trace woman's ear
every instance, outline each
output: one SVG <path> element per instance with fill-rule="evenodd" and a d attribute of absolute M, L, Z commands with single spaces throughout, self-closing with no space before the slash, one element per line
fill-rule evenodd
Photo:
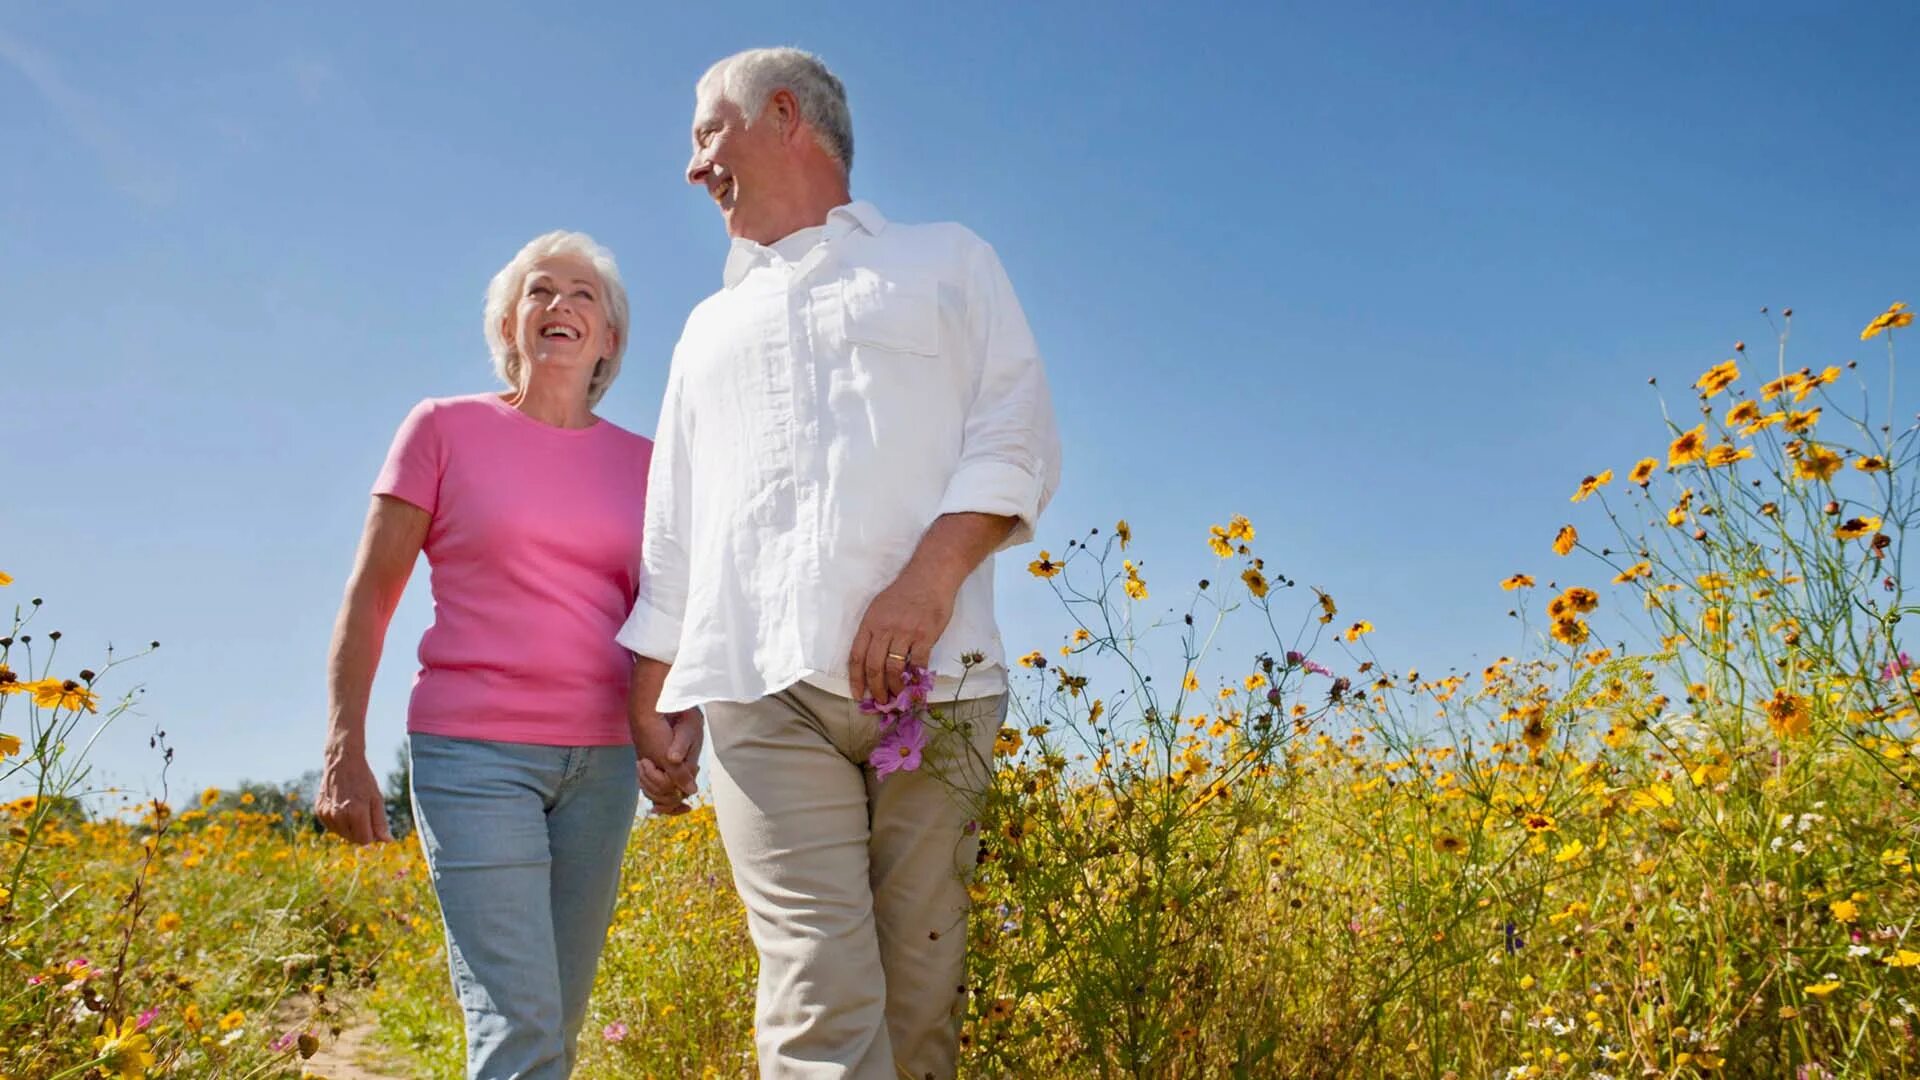
<path fill-rule="evenodd" d="M 510 311 L 502 317 L 500 328 L 501 337 L 506 345 L 511 349 L 518 349 L 515 334 L 515 321 L 513 313 Z"/>

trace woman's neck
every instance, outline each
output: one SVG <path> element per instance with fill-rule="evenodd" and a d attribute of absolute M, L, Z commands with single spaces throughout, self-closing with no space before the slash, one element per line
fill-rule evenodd
<path fill-rule="evenodd" d="M 530 417 L 555 427 L 573 429 L 589 427 L 596 421 L 586 400 L 590 378 L 574 378 L 572 373 L 553 372 L 554 377 L 532 377 L 523 393 L 507 396 L 508 403 Z"/>

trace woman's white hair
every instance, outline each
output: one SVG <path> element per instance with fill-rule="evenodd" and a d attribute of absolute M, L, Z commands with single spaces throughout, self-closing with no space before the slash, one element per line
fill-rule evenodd
<path fill-rule="evenodd" d="M 607 323 L 615 335 L 610 355 L 600 358 L 588 387 L 587 402 L 589 409 L 597 405 L 617 376 L 628 339 L 629 302 L 612 252 L 582 232 L 552 231 L 529 241 L 491 280 L 486 295 L 484 327 L 496 374 L 511 388 L 524 394 L 529 374 L 521 351 L 503 334 L 502 326 L 514 309 L 532 265 L 540 259 L 557 255 L 579 256 L 593 265 L 601 282 L 601 300 Z"/>
<path fill-rule="evenodd" d="M 751 125 L 776 90 L 784 88 L 795 94 L 803 119 L 814 129 L 823 149 L 850 174 L 853 157 L 853 132 L 845 88 L 819 57 L 795 47 L 749 49 L 716 62 L 701 78 L 696 87 L 697 103 L 703 107 L 716 97 L 740 108 L 746 124 Z"/>

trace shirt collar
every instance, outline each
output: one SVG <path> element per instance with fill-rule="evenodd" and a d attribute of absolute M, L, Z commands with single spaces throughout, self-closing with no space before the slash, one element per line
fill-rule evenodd
<path fill-rule="evenodd" d="M 877 236 L 886 226 L 887 220 L 874 205 L 861 199 L 834 208 L 829 212 L 824 227 L 823 242 L 837 241 L 858 229 Z M 744 238 L 732 239 L 723 274 L 724 287 L 731 289 L 752 270 L 768 262 L 772 255 L 771 248 Z"/>

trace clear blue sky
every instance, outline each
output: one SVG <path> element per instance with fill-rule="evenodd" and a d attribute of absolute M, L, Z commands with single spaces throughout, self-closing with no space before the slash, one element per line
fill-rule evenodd
<path fill-rule="evenodd" d="M 854 189 L 899 220 L 962 220 L 997 245 L 1048 360 L 1068 453 L 1065 483 L 1042 528 L 1047 546 L 1127 516 L 1160 610 L 1212 565 L 1205 526 L 1248 513 L 1271 565 L 1370 619 L 1396 667 L 1477 663 L 1519 645 L 1496 582 L 1518 569 L 1552 573 L 1547 546 L 1580 476 L 1665 444 L 1648 376 L 1673 389 L 1767 331 L 1758 308 L 1794 306 L 1798 364 L 1872 357 L 1856 332 L 1892 299 L 1920 301 L 1914 187 L 1920 164 L 1912 9 L 1517 3 L 1449 13 L 1429 4 L 1212 7 L 1034 5 L 148 5 L 0 3 L 0 368 L 7 405 L 0 567 L 19 579 L 0 600 L 45 596 L 74 668 L 108 642 L 166 644 L 125 676 L 148 687 L 140 712 L 98 749 L 104 777 L 141 787 L 158 772 L 145 732 L 164 725 L 178 748 L 177 785 L 289 778 L 317 764 L 324 723 L 323 654 L 372 480 L 395 425 L 417 399 L 489 386 L 479 304 L 486 279 L 529 236 L 558 226 L 590 230 L 621 256 L 636 318 L 625 372 L 602 412 L 650 433 L 671 345 L 689 307 L 717 286 L 725 245 L 717 215 L 682 179 L 693 81 L 711 60 L 746 45 L 794 43 L 823 54 L 849 85 L 859 146 Z M 370 722 L 377 768 L 390 763 L 427 609 L 423 571 L 393 627 Z M 1024 575 L 1025 554 L 1002 561 L 1003 625 L 1010 651 L 1051 644 L 1062 626 L 1049 597 Z"/>

